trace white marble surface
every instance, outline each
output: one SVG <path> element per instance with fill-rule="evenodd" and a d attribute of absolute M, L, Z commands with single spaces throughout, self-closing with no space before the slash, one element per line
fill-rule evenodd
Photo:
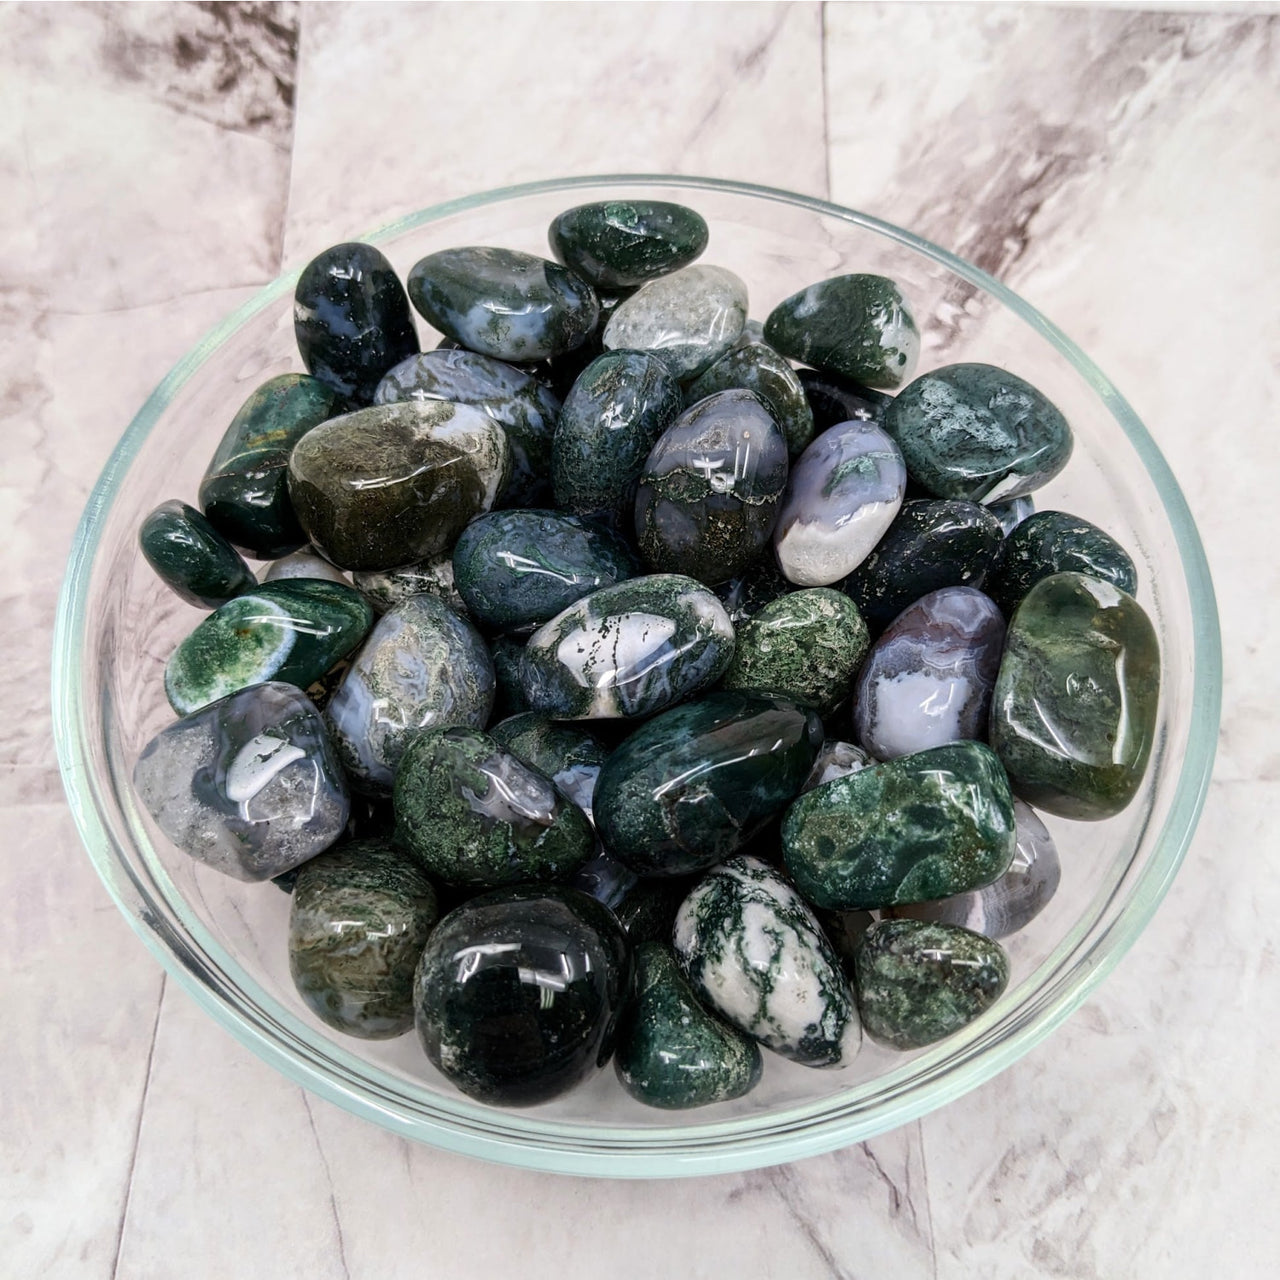
<path fill-rule="evenodd" d="M 1269 1058 L 1280 1011 L 1274 931 L 1280 908 L 1272 810 L 1278 801 L 1277 534 L 1280 160 L 1275 139 L 1280 19 L 1255 13 L 947 6 L 237 5 L 16 6 L 0 7 L 0 423 L 7 445 L 0 475 L 0 635 L 11 669 L 0 693 L 0 992 L 7 1034 L 0 1064 L 0 1273 L 7 1277 L 353 1277 L 608 1274 L 626 1276 L 1267 1276 L 1280 1256 L 1280 1077 Z M 1075 336 L 1127 394 L 1184 482 L 1214 566 L 1226 641 L 1226 692 L 1217 777 L 1187 863 L 1155 921 L 1115 974 L 1052 1040 L 966 1100 L 873 1142 L 788 1167 L 686 1183 L 629 1184 L 559 1179 L 490 1167 L 402 1142 L 302 1093 L 238 1046 L 160 974 L 93 877 L 62 799 L 49 733 L 48 648 L 57 588 L 78 510 L 122 427 L 177 356 L 255 287 L 340 235 L 439 199 L 533 177 L 608 170 L 668 170 L 744 178 L 834 198 L 907 225 L 993 269 Z"/>

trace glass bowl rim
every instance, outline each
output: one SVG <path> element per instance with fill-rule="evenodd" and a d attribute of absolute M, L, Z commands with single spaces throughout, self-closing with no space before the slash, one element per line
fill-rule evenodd
<path fill-rule="evenodd" d="M 757 1116 L 713 1123 L 628 1129 L 532 1118 L 437 1094 L 431 1115 L 409 1114 L 390 1074 L 312 1031 L 266 992 L 250 1003 L 243 992 L 258 985 L 193 915 L 174 925 L 136 879 L 105 818 L 107 801 L 92 768 L 82 662 L 93 565 L 106 516 L 136 455 L 182 386 L 242 325 L 293 288 L 301 269 L 277 277 L 218 324 L 172 368 L 147 399 L 118 442 L 91 493 L 75 534 L 55 620 L 52 677 L 53 730 L 64 787 L 82 841 L 114 902 L 162 965 L 220 1025 L 286 1077 L 345 1109 L 399 1134 L 443 1149 L 528 1169 L 595 1176 L 662 1177 L 724 1173 L 816 1155 L 868 1138 L 934 1110 L 994 1077 L 1055 1030 L 1112 970 L 1149 922 L 1184 858 L 1206 795 L 1213 766 L 1221 705 L 1221 643 L 1214 591 L 1205 553 L 1184 495 L 1149 433 L 1111 382 L 1063 332 L 998 280 L 948 251 L 885 221 L 820 199 L 756 184 L 686 175 L 606 174 L 544 180 L 498 188 L 426 207 L 356 238 L 376 244 L 452 215 L 522 197 L 603 187 L 652 187 L 718 191 L 789 205 L 859 226 L 925 256 L 998 300 L 1054 346 L 1087 381 L 1130 441 L 1155 486 L 1174 532 L 1191 606 L 1194 665 L 1188 743 L 1168 813 L 1126 900 L 1087 950 L 1075 951 L 1084 931 L 1073 930 L 1036 972 L 1058 965 L 1020 1012 L 1020 1021 L 997 1037 L 978 1031 L 965 1037 L 965 1056 L 948 1062 L 956 1036 L 876 1080 L 881 1098 L 848 1114 L 831 1114 L 838 1095 Z M 371 1088 L 370 1070 L 384 1078 L 383 1088 Z"/>

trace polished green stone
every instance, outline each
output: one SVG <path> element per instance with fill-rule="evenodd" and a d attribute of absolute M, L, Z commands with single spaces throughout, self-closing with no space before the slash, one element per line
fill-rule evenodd
<path fill-rule="evenodd" d="M 358 646 L 373 623 L 373 611 L 354 588 L 316 579 L 290 579 L 265 584 L 220 606 L 179 644 L 166 665 L 165 686 L 169 702 L 183 716 L 241 689 L 268 681 L 281 681 L 306 689 Z"/>
<path fill-rule="evenodd" d="M 535 712 L 524 712 L 501 721 L 489 730 L 492 738 L 522 761 L 550 777 L 559 790 L 591 817 L 594 791 L 599 772 L 610 752 L 599 739 L 579 726 L 556 723 L 548 717 Z"/>
<path fill-rule="evenodd" d="M 872 388 L 895 389 L 911 378 L 919 353 L 919 336 L 916 324 L 898 288 L 891 280 L 877 275 L 849 274 L 818 282 L 779 303 L 764 322 L 765 341 L 784 356 L 848 378 Z"/>
<path fill-rule="evenodd" d="M 816 907 L 841 910 L 864 909 L 944 897 L 992 882 L 1008 868 L 1015 851 L 1013 800 L 1003 768 L 993 752 L 983 744 L 967 740 L 904 756 L 832 781 L 804 794 L 790 809 L 781 827 L 785 862 L 799 891 Z"/>
<path fill-rule="evenodd" d="M 418 960 L 439 914 L 436 894 L 428 878 L 410 858 L 378 839 L 354 841 L 323 853 L 299 869 L 293 891 L 289 930 L 289 968 L 299 994 L 320 1020 L 346 1034 L 368 1039 L 384 1039 L 402 1035 L 414 1025 L 413 980 Z"/>
<path fill-rule="evenodd" d="M 782 696 L 723 690 L 662 713 L 625 739 L 604 765 L 595 791 L 596 824 L 607 850 L 639 874 L 653 876 L 684 875 L 706 869 L 734 853 L 797 794 L 808 775 L 822 741 L 822 724 L 816 715 Z"/>
<path fill-rule="evenodd" d="M 1143 777 L 1156 734 L 1161 670 L 1158 640 L 1148 616 L 1134 599 L 1109 582 L 1076 573 L 1061 573 L 1039 581 L 1024 598 L 1012 615 L 992 704 L 989 738 L 1019 795 L 1036 807 L 1069 818 L 1091 820 L 1113 816 L 1133 801 Z"/>
<path fill-rule="evenodd" d="M 902 1051 L 924 1047 L 957 1032 L 990 1008 L 1004 991 L 1009 980 L 1009 961 L 1000 943 L 959 926 L 910 920 L 893 920 L 877 923 L 865 932 L 855 951 L 854 968 L 859 1011 L 864 1029 L 874 1040 Z"/>
<path fill-rule="evenodd" d="M 473 728 L 431 728 L 412 739 L 399 764 L 393 791 L 398 842 L 418 858 L 428 872 L 450 885 L 472 889 L 560 879 L 570 875 L 591 856 L 595 842 L 591 826 L 580 809 L 558 792 L 549 776 L 529 766 L 487 734 Z"/>
<path fill-rule="evenodd" d="M 640 569 L 635 557 L 621 538 L 576 516 L 550 510 L 519 510 L 497 511 L 477 518 L 462 532 L 453 550 L 454 582 L 474 619 L 493 628 L 512 631 L 531 630 L 591 592 L 633 577 Z"/>
<path fill-rule="evenodd" d="M 372 245 L 346 242 L 323 251 L 303 269 L 295 289 L 294 324 L 299 350 L 309 373 L 357 405 L 368 405 L 380 380 L 390 368 L 419 351 L 419 341 L 403 286 L 387 258 Z"/>
<path fill-rule="evenodd" d="M 1137 594 L 1137 575 L 1132 559 L 1117 541 L 1090 522 L 1064 512 L 1048 510 L 1032 514 L 1018 524 L 1003 542 L 998 562 L 983 588 L 1008 617 L 1036 583 L 1056 573 L 1073 572 L 1111 583 L 1129 595 Z"/>
<path fill-rule="evenodd" d="M 297 519 L 288 495 L 288 461 L 294 445 L 309 431 L 346 406 L 335 390 L 309 375 L 290 373 L 271 378 L 250 395 L 230 423 L 212 458 L 200 484 L 198 499 L 207 519 L 227 540 L 259 559 L 275 559 L 303 546 L 308 539 Z"/>
<path fill-rule="evenodd" d="M 161 504 L 146 517 L 139 531 L 139 542 L 143 555 L 162 581 L 190 604 L 212 608 L 255 586 L 256 579 L 242 558 L 222 535 L 218 533 L 200 512 L 175 499 Z"/>
<path fill-rule="evenodd" d="M 739 345 L 719 359 L 688 387 L 685 394 L 685 404 L 689 406 L 719 391 L 741 389 L 755 393 L 766 406 L 784 435 L 790 455 L 797 455 L 809 444 L 815 433 L 814 417 L 801 382 L 787 360 L 765 342 L 753 342 Z"/>
<path fill-rule="evenodd" d="M 549 244 L 557 260 L 599 289 L 612 291 L 632 288 L 685 266 L 700 256 L 708 242 L 709 230 L 704 219 L 692 209 L 667 201 L 615 201 L 594 202 L 572 208 L 557 216 L 549 228 Z"/>
<path fill-rule="evenodd" d="M 380 570 L 397 568 L 436 557 L 449 548 L 470 520 L 490 508 L 507 483 L 512 459 L 504 429 L 476 407 L 429 400 L 379 405 L 331 420 L 310 432 L 292 451 L 289 470 L 289 491 L 297 515 L 313 544 L 333 563 L 350 570 Z"/>
<path fill-rule="evenodd" d="M 1073 438 L 1069 424 L 1059 410 L 1033 386 L 1005 370 L 987 364 L 965 363 L 942 367 L 920 376 L 902 390 L 885 410 L 882 421 L 887 432 L 898 442 L 911 477 L 936 497 L 981 501 L 1007 499 L 1036 490 L 1059 473 L 1071 457 Z"/>
<path fill-rule="evenodd" d="M 827 717 L 848 697 L 853 679 L 868 648 L 869 634 L 856 606 L 844 594 L 824 587 L 790 592 L 768 604 L 738 629 L 734 658 L 721 683 L 727 689 L 769 691 L 784 694 Z"/>
<path fill-rule="evenodd" d="M 735 627 L 756 616 L 765 606 L 795 590 L 795 586 L 782 575 L 771 548 L 738 575 L 714 588 Z"/>
<path fill-rule="evenodd" d="M 624 350 L 604 353 L 585 368 L 567 394 L 555 430 L 552 448 L 552 478 L 556 504 L 573 512 L 629 527 L 637 481 L 652 445 L 682 409 L 680 387 L 662 359 L 651 353 Z"/>
<path fill-rule="evenodd" d="M 702 1008 L 668 948 L 652 941 L 638 947 L 633 956 L 633 994 L 621 1017 L 614 1059 L 617 1076 L 628 1093 L 645 1105 L 670 1110 L 690 1109 L 742 1097 L 758 1083 L 762 1072 L 761 1054 L 754 1041 Z"/>
<path fill-rule="evenodd" d="M 870 628 L 878 634 L 905 609 L 924 596 L 947 586 L 982 586 L 986 572 L 995 562 L 1001 547 L 1001 531 L 997 517 L 979 504 L 956 500 L 917 500 L 905 503 L 873 551 L 843 582 L 843 589 L 857 605 Z"/>

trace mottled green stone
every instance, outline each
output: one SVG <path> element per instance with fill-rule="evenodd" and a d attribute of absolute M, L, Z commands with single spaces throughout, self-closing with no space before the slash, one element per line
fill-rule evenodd
<path fill-rule="evenodd" d="M 632 288 L 688 265 L 705 250 L 710 232 L 704 219 L 692 209 L 668 201 L 616 201 L 588 203 L 565 211 L 549 227 L 549 243 L 555 258 L 597 288 L 611 291 Z"/>
<path fill-rule="evenodd" d="M 653 444 L 682 409 L 680 387 L 662 359 L 650 353 L 622 350 L 604 353 L 583 370 L 567 395 L 555 428 L 552 450 L 552 479 L 556 504 L 575 513 L 629 526 L 637 480 Z"/>
<path fill-rule="evenodd" d="M 872 388 L 895 389 L 911 378 L 919 353 L 919 336 L 916 324 L 898 288 L 891 280 L 877 275 L 849 274 L 818 282 L 782 301 L 767 317 L 764 328 L 765 341 L 784 356 L 845 377 Z"/>
<path fill-rule="evenodd" d="M 288 373 L 270 379 L 251 394 L 234 417 L 212 457 L 199 488 L 198 501 L 210 523 L 234 545 L 261 559 L 276 559 L 303 546 L 308 540 L 293 510 L 288 493 L 288 461 L 293 447 L 307 432 L 344 408 L 345 403 L 332 388 L 306 374 Z"/>
<path fill-rule="evenodd" d="M 993 940 L 959 926 L 910 920 L 883 921 L 867 929 L 856 949 L 854 967 L 858 1005 L 864 1029 L 876 1041 L 904 1051 L 926 1046 L 957 1032 L 988 1010 L 1005 990 L 1009 977 L 1009 961 L 1001 945 Z"/>
<path fill-rule="evenodd" d="M 1069 424 L 1059 410 L 1033 386 L 1005 370 L 987 364 L 967 363 L 941 367 L 919 377 L 902 390 L 885 410 L 882 421 L 886 431 L 898 442 L 911 477 L 935 496 L 973 501 L 1003 500 L 1034 491 L 1059 473 L 1071 457 L 1073 438 Z"/>
<path fill-rule="evenodd" d="M 489 731 L 494 740 L 522 761 L 548 776 L 565 795 L 591 817 L 594 790 L 600 770 L 609 755 L 608 748 L 592 734 L 575 725 L 560 724 L 537 712 L 526 712 L 509 717 L 493 726 Z"/>
<path fill-rule="evenodd" d="M 1042 580 L 1033 587 L 1012 615 L 992 704 L 989 738 L 1018 794 L 1034 806 L 1068 818 L 1094 820 L 1113 816 L 1131 803 L 1141 783 L 1156 734 L 1161 672 L 1158 638 L 1142 606 L 1111 583 L 1076 573 L 1062 573 Z"/>
<path fill-rule="evenodd" d="M 161 579 L 186 602 L 211 609 L 255 585 L 256 579 L 242 558 L 225 538 L 215 530 L 200 512 L 175 499 L 161 504 L 146 517 L 139 531 L 139 544 L 145 558 Z"/>
<path fill-rule="evenodd" d="M 306 690 L 359 644 L 373 623 L 373 611 L 354 588 L 315 579 L 291 579 L 265 584 L 220 606 L 181 642 L 166 664 L 165 687 L 170 703 L 179 714 L 187 714 L 243 688 L 268 681 L 282 681 Z"/>
<path fill-rule="evenodd" d="M 1075 572 L 1108 582 L 1130 595 L 1137 594 L 1137 575 L 1132 559 L 1118 542 L 1090 522 L 1064 512 L 1048 510 L 1032 514 L 1020 522 L 1004 540 L 996 566 L 983 588 L 1008 617 L 1035 584 L 1045 578 L 1061 572 Z"/>
<path fill-rule="evenodd" d="M 689 406 L 719 391 L 741 388 L 755 393 L 766 406 L 783 434 L 791 455 L 799 454 L 811 441 L 815 432 L 814 416 L 799 378 L 786 359 L 766 343 L 755 342 L 739 345 L 722 357 L 696 379 L 685 391 L 685 404 Z"/>
<path fill-rule="evenodd" d="M 592 828 L 580 809 L 560 794 L 549 777 L 529 766 L 487 734 L 475 729 L 455 727 L 426 730 L 411 741 L 400 761 L 393 792 L 398 842 L 414 854 L 429 873 L 451 885 L 469 888 L 488 888 L 524 882 L 563 879 L 587 861 L 594 849 Z"/>
<path fill-rule="evenodd" d="M 414 1026 L 413 977 L 419 958 L 439 913 L 435 892 L 425 874 L 411 859 L 379 840 L 359 840 L 323 853 L 299 869 L 294 886 L 289 929 L 289 968 L 298 992 L 320 1019 L 341 1032 L 367 1039 L 384 1039 L 402 1035 Z"/>
<path fill-rule="evenodd" d="M 721 683 L 727 689 L 770 691 L 783 694 L 828 716 L 848 697 L 852 681 L 869 646 L 868 630 L 852 600 L 841 593 L 824 587 L 793 591 L 766 605 L 750 620 L 738 628 L 734 658 Z"/>
<path fill-rule="evenodd" d="M 630 1095 L 646 1105 L 669 1110 L 689 1109 L 742 1097 L 758 1083 L 763 1069 L 760 1051 L 751 1039 L 703 1009 L 667 947 L 651 942 L 639 946 L 633 956 L 633 995 L 621 1018 L 614 1058 L 618 1079 Z"/>
<path fill-rule="evenodd" d="M 790 809 L 781 827 L 785 862 L 798 889 L 814 906 L 836 910 L 872 909 L 893 904 L 945 897 L 990 883 L 1006 871 L 1016 850 L 1013 800 L 1003 768 L 993 752 L 983 744 L 967 740 L 904 756 L 832 781 L 804 794 Z"/>

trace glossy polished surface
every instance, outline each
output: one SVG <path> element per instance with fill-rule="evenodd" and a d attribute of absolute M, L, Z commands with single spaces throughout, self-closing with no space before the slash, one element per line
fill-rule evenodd
<path fill-rule="evenodd" d="M 803 451 L 811 441 L 815 432 L 814 417 L 801 382 L 787 360 L 763 341 L 746 341 L 746 330 L 735 347 L 720 358 L 688 386 L 685 403 L 691 406 L 711 395 L 724 390 L 740 389 L 752 392 L 762 401 L 783 433 L 789 453 L 796 455 Z"/>
<path fill-rule="evenodd" d="M 706 222 L 694 209 L 668 202 L 619 200 L 576 206 L 555 217 L 549 229 L 549 242 L 557 259 L 600 290 L 631 289 L 688 265 L 705 250 L 710 232 Z"/>
<path fill-rule="evenodd" d="M 209 523 L 201 513 L 179 501 L 171 500 L 161 504 L 150 513 L 139 530 L 139 546 L 148 562 L 166 584 L 188 603 L 212 609 L 257 583 L 241 556 Z"/>

